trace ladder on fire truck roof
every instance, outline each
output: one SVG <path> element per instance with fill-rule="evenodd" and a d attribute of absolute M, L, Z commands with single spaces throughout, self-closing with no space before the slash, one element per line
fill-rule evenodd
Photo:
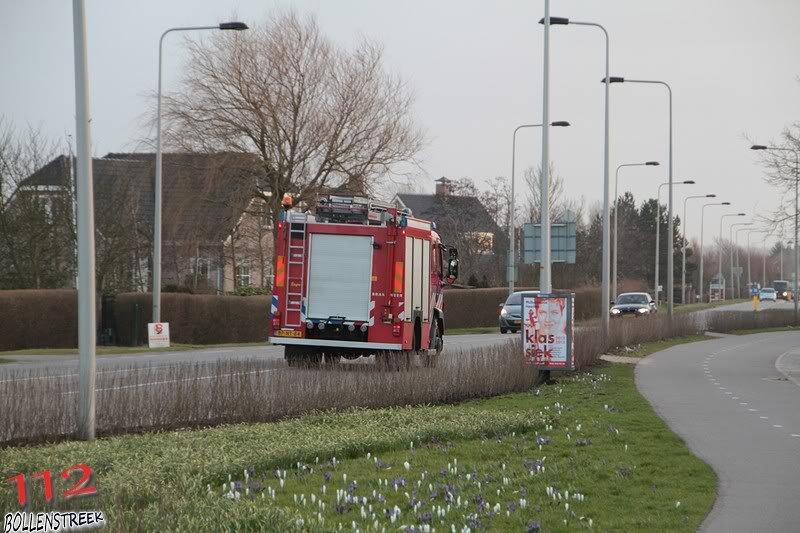
<path fill-rule="evenodd" d="M 327 195 L 319 198 L 317 208 L 317 216 L 335 222 L 344 222 L 368 224 L 373 223 L 380 223 L 384 221 L 385 213 L 390 209 L 396 208 L 398 213 L 411 217 L 411 213 L 409 209 L 397 207 L 390 203 L 372 200 L 367 198 L 355 196 Z"/>
<path fill-rule="evenodd" d="M 307 213 L 290 212 L 288 214 L 289 231 L 288 235 L 287 266 L 285 309 L 285 325 L 291 327 L 299 327 L 302 323 L 302 316 L 304 280 L 307 221 L 308 217 Z"/>

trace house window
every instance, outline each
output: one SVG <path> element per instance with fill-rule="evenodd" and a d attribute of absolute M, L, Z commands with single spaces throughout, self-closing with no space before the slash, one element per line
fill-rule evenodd
<path fill-rule="evenodd" d="M 199 281 L 199 279 L 208 280 L 210 276 L 210 260 L 206 258 L 196 257 L 192 257 L 190 260 L 190 271 L 193 278 L 196 277 Z"/>
<path fill-rule="evenodd" d="M 237 287 L 249 287 L 251 284 L 251 271 L 249 263 L 240 263 L 236 268 L 236 283 Z"/>

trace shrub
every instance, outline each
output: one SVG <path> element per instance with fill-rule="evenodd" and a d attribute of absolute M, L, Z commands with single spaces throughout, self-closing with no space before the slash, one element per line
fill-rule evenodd
<path fill-rule="evenodd" d="M 244 360 L 221 359 L 210 363 L 190 363 L 168 367 L 137 366 L 98 376 L 97 433 L 103 435 L 151 430 L 199 427 L 241 422 L 267 422 L 321 410 L 451 403 L 530 389 L 536 382 L 537 370 L 523 366 L 521 349 L 518 341 L 464 352 L 452 352 L 435 368 L 418 368 L 405 372 L 387 370 L 383 364 L 344 364 L 322 369 L 274 368 L 274 362 L 262 359 Z M 9 371 L 6 393 L 0 396 L 0 443 L 21 443 L 63 438 L 77 429 L 77 402 L 52 401 L 78 389 L 75 374 L 48 374 L 47 369 Z"/>
<path fill-rule="evenodd" d="M 18 290 L 0 291 L 0 350 L 15 350 L 33 348 L 72 348 L 78 345 L 77 304 L 77 291 L 67 289 L 63 290 Z"/>
<path fill-rule="evenodd" d="M 271 295 L 271 287 L 262 287 L 248 286 L 246 287 L 239 287 L 234 291 L 228 294 L 235 296 L 248 296 Z"/>
<path fill-rule="evenodd" d="M 740 330 L 761 329 L 765 328 L 782 327 L 794 325 L 794 314 L 793 310 L 781 310 L 774 309 L 757 312 L 747 311 L 719 311 L 707 313 L 706 318 L 705 328 L 711 331 L 726 332 Z"/>
<path fill-rule="evenodd" d="M 269 296 L 254 296 L 246 299 L 234 296 L 200 295 L 166 293 L 162 295 L 161 309 L 162 320 L 170 323 L 171 342 L 189 344 L 207 344 L 257 342 L 266 342 L 269 331 Z M 146 326 L 152 316 L 152 298 L 150 293 L 125 293 L 117 296 L 114 305 L 114 313 L 121 345 L 144 344 L 147 340 Z M 137 303 L 140 315 L 138 331 L 133 331 L 133 326 L 136 322 L 134 314 Z"/>

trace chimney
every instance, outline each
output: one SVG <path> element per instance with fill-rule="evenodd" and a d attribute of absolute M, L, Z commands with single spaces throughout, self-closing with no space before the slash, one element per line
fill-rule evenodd
<path fill-rule="evenodd" d="M 436 181 L 436 187 L 435 191 L 437 196 L 446 196 L 451 194 L 451 181 L 444 176 L 437 180 Z"/>

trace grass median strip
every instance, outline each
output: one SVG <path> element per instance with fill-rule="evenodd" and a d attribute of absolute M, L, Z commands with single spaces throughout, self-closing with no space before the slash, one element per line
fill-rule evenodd
<path fill-rule="evenodd" d="M 150 348 L 146 346 L 131 347 L 127 346 L 98 346 L 96 352 L 99 356 L 122 355 L 150 354 L 166 352 L 176 352 L 205 349 L 203 350 L 243 347 L 256 347 L 269 345 L 265 342 L 259 342 L 255 343 L 242 343 L 207 345 L 181 344 L 173 343 L 170 347 L 164 348 Z M 20 350 L 0 352 L 0 357 L 8 357 L 32 355 L 55 356 L 65 356 L 78 355 L 78 350 L 74 348 L 33 348 Z"/>
<path fill-rule="evenodd" d="M 633 346 L 620 347 L 612 350 L 612 354 L 616 355 L 632 357 L 644 357 L 653 353 L 664 350 L 673 346 L 690 343 L 708 340 L 712 340 L 712 337 L 701 335 L 693 335 L 691 336 L 677 337 L 663 340 L 644 343 Z"/>
<path fill-rule="evenodd" d="M 439 531 L 478 527 L 499 531 L 563 531 L 579 529 L 603 531 L 695 531 L 710 508 L 715 495 L 715 478 L 712 470 L 689 452 L 679 438 L 670 432 L 635 389 L 632 367 L 613 365 L 528 392 L 446 406 L 347 411 L 309 416 L 273 424 L 237 425 L 197 431 L 127 436 L 92 442 L 0 450 L 4 474 L 64 468 L 82 462 L 94 468 L 98 496 L 67 505 L 106 511 L 112 528 L 146 530 L 164 528 L 190 530 L 320 530 L 357 527 L 363 531 L 396 530 L 403 525 Z M 8 483 L 0 489 L 0 506 L 13 509 L 15 493 Z"/>

